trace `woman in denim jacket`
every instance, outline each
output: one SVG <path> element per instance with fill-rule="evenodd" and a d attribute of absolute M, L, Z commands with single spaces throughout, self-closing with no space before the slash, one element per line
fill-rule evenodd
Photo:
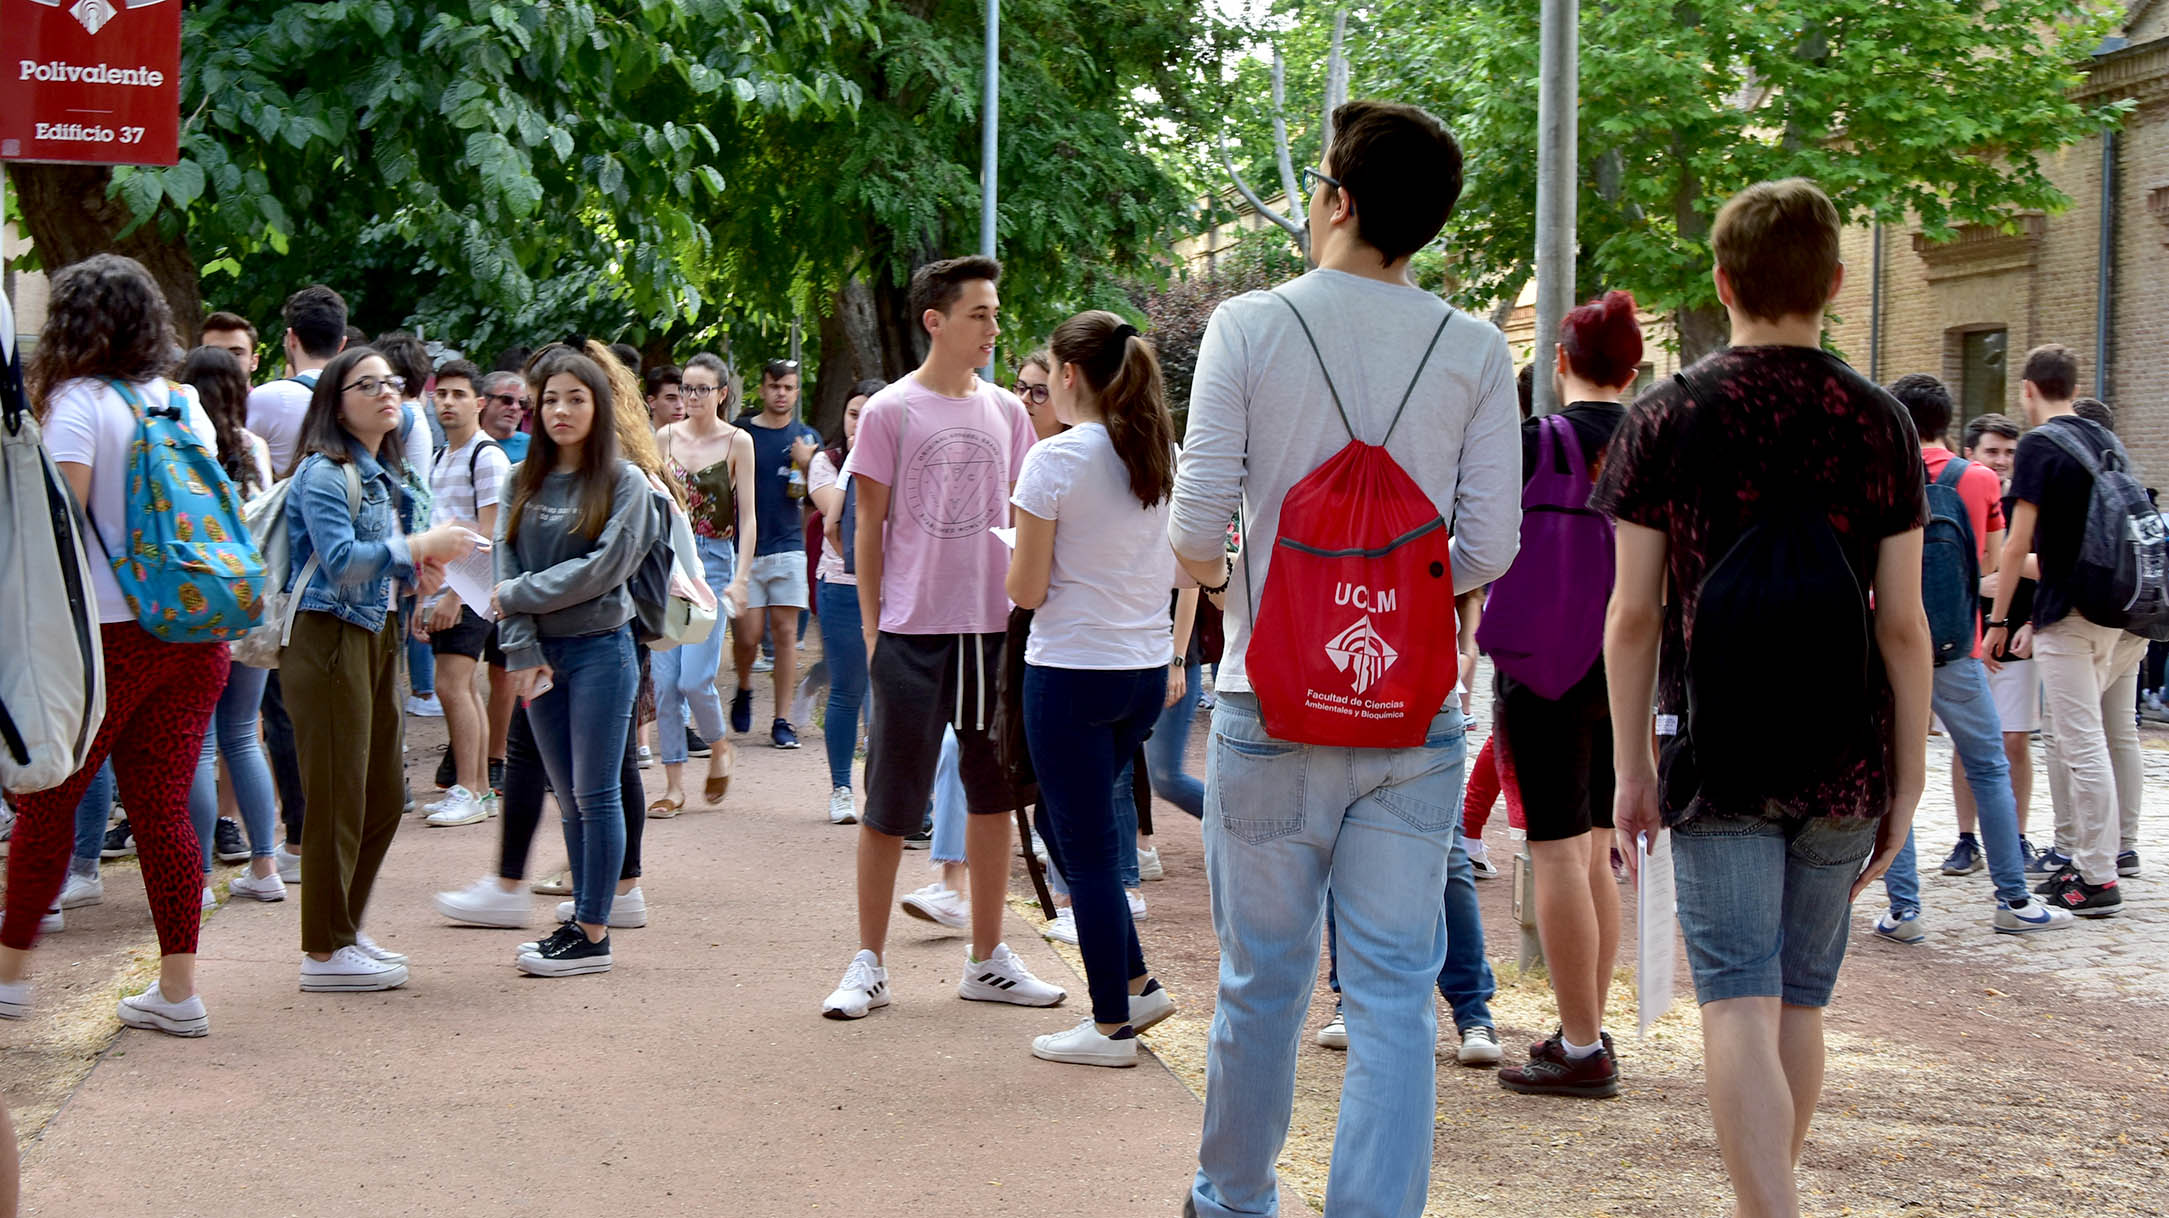
<path fill-rule="evenodd" d="M 292 547 L 290 579 L 298 581 L 313 558 L 317 564 L 301 591 L 291 634 L 281 658 L 281 681 L 291 716 L 304 794 L 312 813 L 304 822 L 300 985 L 304 991 L 367 991 L 393 988 L 407 981 L 406 958 L 375 945 L 360 929 L 369 896 L 402 814 L 405 790 L 397 667 L 402 638 L 393 605 L 394 581 L 432 592 L 447 563 L 466 556 L 481 539 L 456 525 L 405 535 L 412 513 L 403 485 L 401 380 L 373 347 L 344 350 L 322 371 L 305 417 L 287 517 Z"/>

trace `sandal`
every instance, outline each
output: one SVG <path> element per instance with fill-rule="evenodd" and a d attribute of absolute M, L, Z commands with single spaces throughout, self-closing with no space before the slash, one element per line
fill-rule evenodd
<path fill-rule="evenodd" d="M 707 803 L 711 805 L 719 804 L 725 797 L 731 783 L 731 772 L 735 763 L 735 746 L 727 742 L 722 742 L 723 774 L 719 776 L 712 774 L 706 779 L 704 787 L 704 796 Z"/>
<path fill-rule="evenodd" d="M 684 801 L 659 798 L 651 803 L 647 809 L 647 817 L 651 819 L 671 819 L 679 815 L 684 806 Z"/>
<path fill-rule="evenodd" d="M 542 879 L 531 882 L 530 891 L 542 895 L 571 895 L 573 891 L 569 868 Z"/>

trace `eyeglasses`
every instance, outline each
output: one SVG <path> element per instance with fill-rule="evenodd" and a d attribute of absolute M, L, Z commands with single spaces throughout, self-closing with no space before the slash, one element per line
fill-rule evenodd
<path fill-rule="evenodd" d="M 1322 183 L 1337 190 L 1342 188 L 1342 183 L 1335 178 L 1327 175 L 1314 168 L 1306 167 L 1301 171 L 1303 188 L 1307 193 L 1314 190 L 1317 183 Z"/>
<path fill-rule="evenodd" d="M 384 377 L 365 376 L 342 388 L 342 392 L 359 390 L 367 397 L 377 396 L 387 389 L 395 393 L 401 392 L 405 388 L 406 382 L 404 378 L 396 375 Z"/>
<path fill-rule="evenodd" d="M 1049 386 L 1045 384 L 1031 384 L 1020 380 L 1012 386 L 1013 393 L 1021 399 L 1037 404 L 1044 404 L 1048 400 L 1050 391 Z"/>
<path fill-rule="evenodd" d="M 684 396 L 690 399 L 704 399 L 720 392 L 719 386 L 681 386 L 681 391 Z"/>

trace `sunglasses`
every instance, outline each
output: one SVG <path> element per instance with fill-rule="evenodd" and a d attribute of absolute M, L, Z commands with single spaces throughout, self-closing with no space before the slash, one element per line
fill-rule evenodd
<path fill-rule="evenodd" d="M 526 397 L 503 393 L 488 395 L 488 400 L 500 406 L 525 406 L 527 402 Z"/>
<path fill-rule="evenodd" d="M 1037 404 L 1044 404 L 1048 401 L 1050 392 L 1049 386 L 1044 384 L 1033 384 L 1019 381 L 1012 386 L 1013 393 L 1021 399 Z"/>
<path fill-rule="evenodd" d="M 405 378 L 395 375 L 384 377 L 365 376 L 342 388 L 342 392 L 358 390 L 368 397 L 373 397 L 388 389 L 395 393 L 402 392 L 406 384 Z"/>

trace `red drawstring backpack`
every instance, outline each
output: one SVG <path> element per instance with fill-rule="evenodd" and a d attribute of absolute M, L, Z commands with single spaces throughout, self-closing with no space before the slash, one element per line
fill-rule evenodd
<path fill-rule="evenodd" d="M 1456 683 L 1456 626 L 1448 528 L 1433 502 L 1385 449 L 1453 312 L 1440 323 L 1380 444 L 1368 445 L 1357 438 L 1306 320 L 1283 295 L 1310 344 L 1351 442 L 1291 488 L 1282 502 L 1279 531 L 1245 663 L 1268 733 L 1282 740 L 1332 747 L 1403 748 L 1419 747 Z"/>

